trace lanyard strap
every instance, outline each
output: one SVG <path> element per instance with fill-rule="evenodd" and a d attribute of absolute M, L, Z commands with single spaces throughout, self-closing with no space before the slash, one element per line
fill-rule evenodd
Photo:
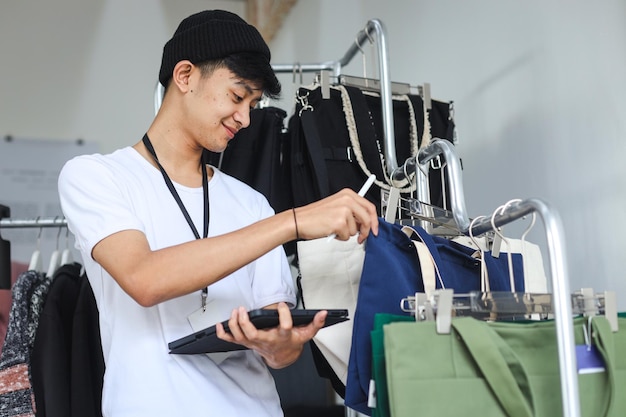
<path fill-rule="evenodd" d="M 173 196 L 197 240 L 201 238 L 191 218 L 173 184 L 171 180 L 159 161 L 155 151 L 146 133 L 142 140 L 147 149 L 150 153 L 161 172 L 168 188 Z M 202 182 L 204 198 L 204 223 L 203 238 L 208 237 L 209 215 L 209 203 L 208 182 L 206 164 L 203 157 L 201 166 L 202 172 Z"/>
<path fill-rule="evenodd" d="M 142 139 L 143 143 L 153 158 L 160 170 L 167 186 L 170 192 L 174 198 L 197 240 L 201 238 L 191 218 L 173 184 L 171 180 L 159 161 L 155 151 L 146 132 Z M 208 181 L 206 163 L 204 153 L 201 159 L 202 181 L 204 204 L 204 219 L 203 238 L 208 237 L 209 220 L 210 216 L 209 209 L 209 202 Z M 202 291 L 202 308 L 206 309 L 206 301 L 208 290 L 209 289 L 205 288 Z"/>

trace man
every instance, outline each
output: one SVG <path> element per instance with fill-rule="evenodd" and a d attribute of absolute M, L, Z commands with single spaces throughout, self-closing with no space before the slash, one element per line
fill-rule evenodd
<path fill-rule="evenodd" d="M 333 234 L 344 240 L 358 233 L 362 242 L 370 232 L 377 233 L 376 207 L 349 189 L 317 202 L 275 215 L 263 195 L 202 161 L 203 149 L 221 152 L 240 129 L 249 126 L 249 113 L 265 93 L 275 97 L 281 88 L 270 66 L 270 51 L 257 30 L 232 13 L 216 10 L 197 13 L 183 20 L 164 48 L 159 80 L 166 88 L 160 109 L 142 141 L 109 154 L 76 157 L 65 165 L 59 177 L 60 202 L 81 253 L 100 313 L 100 327 L 106 370 L 103 393 L 103 414 L 108 417 L 173 416 L 282 416 L 279 398 L 267 366 L 279 369 L 296 361 L 304 345 L 324 325 L 325 311 L 318 314 L 309 326 L 293 327 L 289 307 L 295 304 L 293 282 L 281 245 L 296 238 L 311 239 Z M 228 318 L 230 334 L 218 325 L 218 337 L 250 348 L 232 353 L 227 357 L 168 354 L 168 342 Z M 257 330 L 250 322 L 246 311 L 257 308 L 278 308 L 280 325 L 270 330 Z"/>

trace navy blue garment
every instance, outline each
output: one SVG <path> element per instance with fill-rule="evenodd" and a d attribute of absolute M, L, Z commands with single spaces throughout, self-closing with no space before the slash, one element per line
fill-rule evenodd
<path fill-rule="evenodd" d="M 366 415 L 371 415 L 371 409 L 366 405 L 371 376 L 372 351 L 370 333 L 373 329 L 374 317 L 377 313 L 408 315 L 400 307 L 401 300 L 418 292 L 424 292 L 424 288 L 419 261 L 413 241 L 401 230 L 402 226 L 390 223 L 380 219 L 378 236 L 369 235 L 365 247 L 365 256 L 353 322 L 353 330 L 346 388 L 345 405 Z M 417 226 L 413 228 L 421 238 L 413 237 L 416 241 L 422 240 L 426 244 L 438 265 L 445 288 L 452 289 L 457 293 L 463 293 L 481 290 L 480 281 L 481 271 L 480 260 L 471 256 L 475 250 L 442 237 L 430 235 Z M 492 291 L 510 291 L 507 255 L 503 252 L 498 259 L 487 254 L 491 259 L 486 263 Z M 523 291 L 523 272 L 521 255 L 516 254 L 513 260 L 516 285 L 516 291 Z M 437 288 L 441 288 L 441 284 L 437 278 Z"/>

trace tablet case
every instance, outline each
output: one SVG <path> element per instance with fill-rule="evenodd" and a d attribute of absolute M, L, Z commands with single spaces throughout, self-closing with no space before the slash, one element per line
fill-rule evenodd
<path fill-rule="evenodd" d="M 207 328 L 191 334 L 171 342 L 168 345 L 171 354 L 196 354 L 222 352 L 248 349 L 244 346 L 218 339 L 216 332 L 216 324 Z M 259 329 L 268 329 L 279 325 L 278 311 L 270 309 L 259 309 L 248 312 L 251 322 Z M 306 325 L 310 323 L 317 312 L 322 311 L 321 309 L 295 309 L 291 311 L 294 326 Z M 349 320 L 347 309 L 326 309 L 328 312 L 324 327 L 332 325 Z M 224 320 L 222 324 L 227 332 L 229 331 L 228 326 L 228 320 Z"/>

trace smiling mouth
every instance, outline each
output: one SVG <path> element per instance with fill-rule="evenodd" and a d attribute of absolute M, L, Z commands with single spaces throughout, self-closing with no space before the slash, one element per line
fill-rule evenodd
<path fill-rule="evenodd" d="M 237 130 L 231 128 L 225 125 L 224 126 L 226 131 L 227 131 L 229 139 L 233 139 L 237 132 Z"/>

